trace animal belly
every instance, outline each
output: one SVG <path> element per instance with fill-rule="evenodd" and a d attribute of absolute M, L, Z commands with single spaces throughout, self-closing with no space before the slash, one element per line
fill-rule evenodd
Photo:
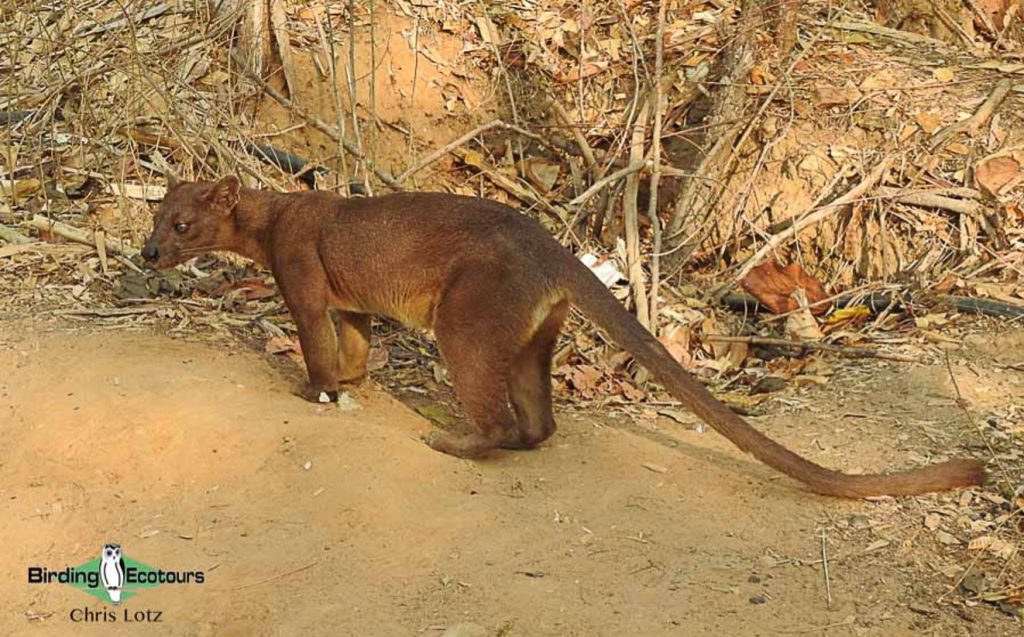
<path fill-rule="evenodd" d="M 434 295 L 419 295 L 412 297 L 398 300 L 380 313 L 399 321 L 403 324 L 414 328 L 428 330 L 433 328 L 435 309 Z"/>
<path fill-rule="evenodd" d="M 383 316 L 393 319 L 407 326 L 419 329 L 429 330 L 433 327 L 436 304 L 433 294 L 420 294 L 409 296 L 403 296 L 388 294 L 382 294 L 380 298 L 366 298 L 358 299 L 353 296 L 334 294 L 330 300 L 330 307 L 343 311 Z"/>

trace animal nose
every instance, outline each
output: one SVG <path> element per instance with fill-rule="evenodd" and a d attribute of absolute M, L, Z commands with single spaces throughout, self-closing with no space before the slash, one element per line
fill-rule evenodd
<path fill-rule="evenodd" d="M 154 262 L 158 259 L 159 255 L 158 249 L 155 245 L 151 244 L 147 244 L 141 251 L 143 258 L 150 262 Z"/>

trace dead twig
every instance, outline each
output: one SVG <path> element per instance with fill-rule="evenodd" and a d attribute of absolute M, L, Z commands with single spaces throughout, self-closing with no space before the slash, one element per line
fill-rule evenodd
<path fill-rule="evenodd" d="M 945 360 L 948 373 L 956 395 L 956 403 L 964 413 L 968 421 L 981 438 L 993 461 L 999 469 L 1001 479 L 1008 493 L 1012 493 L 1014 485 L 1010 478 L 1010 474 L 1002 463 L 983 428 L 979 426 L 968 408 L 967 402 L 964 398 L 952 366 L 949 350 L 945 350 Z"/>
<path fill-rule="evenodd" d="M 69 240 L 96 248 L 97 244 L 96 233 L 79 229 L 58 221 L 49 219 L 41 215 L 35 215 L 31 218 L 21 222 L 22 226 L 45 232 L 50 232 Z M 128 257 L 132 257 L 139 252 L 131 247 L 108 237 L 102 237 L 103 243 L 108 251 Z"/>
<path fill-rule="evenodd" d="M 575 142 L 576 142 L 591 174 L 591 179 L 595 181 L 600 178 L 601 169 L 591 146 L 579 128 L 570 118 L 567 112 L 557 99 L 553 98 L 549 101 L 549 107 L 556 117 L 571 133 Z"/>
<path fill-rule="evenodd" d="M 348 0 L 347 5 L 348 27 L 347 64 L 345 68 L 349 105 L 351 111 L 353 143 L 361 158 L 366 158 L 357 109 L 358 105 L 358 96 L 356 70 L 356 37 L 355 4 L 354 0 Z M 361 159 L 363 163 L 363 176 L 361 180 L 365 186 L 368 182 L 365 172 L 367 165 L 367 160 Z M 352 178 L 359 178 L 360 166 L 358 160 L 353 168 Z M 370 46 L 374 46 L 371 39 Z M 373 73 L 372 66 L 369 73 Z"/>
<path fill-rule="evenodd" d="M 1009 79 L 1003 79 L 998 82 L 989 96 L 972 116 L 944 127 L 933 134 L 929 141 L 929 150 L 933 152 L 959 132 L 966 132 L 972 136 L 976 135 L 980 129 L 991 117 L 1005 99 L 1013 87 L 1013 81 Z"/>
<path fill-rule="evenodd" d="M 719 288 L 713 295 L 717 300 L 741 280 L 771 252 L 804 229 L 835 213 L 860 199 L 880 181 L 894 159 L 892 156 L 887 156 L 878 162 L 872 170 L 863 178 L 861 182 L 833 201 L 817 209 L 813 208 L 786 229 L 774 235 L 753 255 L 745 263 L 731 282 Z"/>
<path fill-rule="evenodd" d="M 292 59 L 292 52 L 289 35 L 287 31 L 287 19 L 286 8 L 283 0 L 270 0 L 270 24 L 279 59 L 281 63 L 281 68 L 289 95 L 294 95 L 297 85 L 297 78 Z"/>
<path fill-rule="evenodd" d="M 1 225 L 0 226 L 0 239 L 10 244 L 25 244 L 34 243 L 33 239 L 22 234 L 11 228 Z"/>
<path fill-rule="evenodd" d="M 338 130 L 317 117 L 307 112 L 278 91 L 256 74 L 247 69 L 243 61 L 233 50 L 231 56 L 237 66 L 242 69 L 245 76 L 260 85 L 264 92 L 284 107 L 297 115 L 315 128 L 343 145 L 344 149 L 354 157 L 363 162 L 387 185 L 396 190 L 402 190 L 401 184 L 389 173 L 364 156 L 356 145 L 342 136 Z"/>
<path fill-rule="evenodd" d="M 635 171 L 626 176 L 626 184 L 623 202 L 623 210 L 625 237 L 627 274 L 632 292 L 637 319 L 646 329 L 650 330 L 650 320 L 647 296 L 644 284 L 640 244 L 637 201 L 639 186 L 639 177 Z M 644 99 L 632 124 L 630 155 L 630 164 L 642 162 L 644 157 L 644 145 L 646 134 L 646 123 L 650 106 L 649 100 Z"/>
<path fill-rule="evenodd" d="M 826 532 L 823 527 L 821 530 L 821 552 L 822 556 L 823 572 L 826 594 L 827 607 L 831 608 L 832 604 L 832 598 L 829 571 L 829 566 L 827 548 L 827 543 Z"/>
<path fill-rule="evenodd" d="M 994 221 L 998 222 L 998 217 L 991 218 L 985 214 L 985 207 L 977 201 L 970 199 L 961 199 L 950 197 L 934 192 L 908 191 L 898 188 L 882 187 L 878 189 L 880 195 L 899 203 L 928 208 L 945 210 L 967 216 L 976 220 L 982 227 L 995 247 L 1002 249 L 1006 244 L 1005 238 L 999 228 L 995 225 Z M 968 191 L 972 189 L 959 188 L 958 191 Z M 962 232 L 961 237 L 965 236 Z"/>
<path fill-rule="evenodd" d="M 491 181 L 517 198 L 526 203 L 539 206 L 556 217 L 563 223 L 568 225 L 569 215 L 565 209 L 536 194 L 533 191 L 488 165 L 477 162 L 474 166 Z M 465 162 L 467 151 L 454 146 L 450 151 Z"/>
<path fill-rule="evenodd" d="M 485 124 L 481 124 L 467 133 L 445 144 L 432 153 L 418 160 L 400 174 L 393 179 L 399 183 L 405 181 L 428 166 L 450 153 L 463 144 L 471 140 L 480 134 L 494 128 L 512 128 L 502 120 L 492 120 Z"/>
<path fill-rule="evenodd" d="M 104 24 L 97 25 L 91 28 L 87 25 L 82 25 L 72 33 L 76 37 L 86 37 L 121 28 L 130 24 L 136 25 L 153 18 L 161 16 L 168 11 L 171 7 L 170 3 L 164 2 L 150 8 L 135 16 L 127 16 L 116 18 Z"/>
<path fill-rule="evenodd" d="M 330 74 L 332 95 L 335 111 L 337 126 L 341 138 L 345 137 L 346 132 L 344 112 L 338 82 L 337 62 L 334 44 L 334 35 L 332 22 L 329 18 L 323 22 L 326 24 L 326 33 L 321 21 L 317 21 L 317 30 L 321 40 L 325 55 L 328 59 L 328 70 Z M 339 178 L 334 181 L 337 188 L 339 179 L 344 185 L 344 194 L 351 194 L 348 190 L 349 176 L 344 145 L 340 139 L 335 139 L 338 146 L 337 158 Z M 325 15 L 329 16 L 329 0 L 324 0 L 323 3 Z"/>
<path fill-rule="evenodd" d="M 824 343 L 799 341 L 781 338 L 750 336 L 737 336 L 703 335 L 700 340 L 711 342 L 740 343 L 751 345 L 773 346 L 790 348 L 800 350 L 799 356 L 811 351 L 822 351 L 832 353 L 851 358 L 870 358 L 910 363 L 920 362 L 920 359 L 906 355 L 884 352 L 872 349 L 837 345 Z"/>
<path fill-rule="evenodd" d="M 114 308 L 104 308 L 100 307 L 79 309 L 57 310 L 52 313 L 61 316 L 94 316 L 103 318 L 108 317 L 117 317 L 144 314 L 155 312 L 166 308 L 166 305 L 146 305 L 140 306 Z"/>
<path fill-rule="evenodd" d="M 236 591 L 275 581 L 298 573 L 309 569 L 318 564 L 319 560 L 315 560 L 305 565 L 268 577 L 232 588 L 227 590 Z"/>
<path fill-rule="evenodd" d="M 650 179 L 648 207 L 647 213 L 652 226 L 652 252 L 650 269 L 651 275 L 649 298 L 649 329 L 653 334 L 658 335 L 658 299 L 660 283 L 660 254 L 662 246 L 662 236 L 661 223 L 658 213 L 658 198 L 661 173 L 661 146 L 662 124 L 666 100 L 662 86 L 664 47 L 664 33 L 666 17 L 666 0 L 660 0 L 656 33 L 656 45 L 655 68 L 652 93 L 653 113 L 651 152 L 653 163 L 653 168 Z"/>
<path fill-rule="evenodd" d="M 884 37 L 909 45 L 920 45 L 924 44 L 944 49 L 949 49 L 950 45 L 944 41 L 910 32 L 865 22 L 851 21 L 830 22 L 815 20 L 811 24 L 841 31 L 850 31 L 867 33 Z"/>
<path fill-rule="evenodd" d="M 570 201 L 568 205 L 573 207 L 582 205 L 584 203 L 605 187 L 650 165 L 650 160 L 644 160 L 632 163 L 621 169 L 605 176 L 593 184 L 585 191 Z"/>
<path fill-rule="evenodd" d="M 666 239 L 673 254 L 672 260 L 677 264 L 686 261 L 707 234 L 711 232 L 712 224 L 708 223 L 713 207 L 725 192 L 726 184 L 735 167 L 735 159 L 742 145 L 735 140 L 745 131 L 754 126 L 759 115 L 745 125 L 740 120 L 748 102 L 748 97 L 743 83 L 754 66 L 760 51 L 755 38 L 756 26 L 761 18 L 761 5 L 753 0 L 742 0 L 740 16 L 734 27 L 734 33 L 722 55 L 722 75 L 718 78 L 722 83 L 714 93 L 712 110 L 706 121 L 711 125 L 722 128 L 713 141 L 705 137 L 703 144 L 707 148 L 693 172 L 700 177 L 716 177 L 724 182 L 715 182 L 704 179 L 691 179 L 686 182 L 675 199 L 673 212 L 666 230 Z M 697 227 L 688 233 L 683 230 Z"/>
<path fill-rule="evenodd" d="M 878 189 L 879 195 L 897 202 L 929 208 L 941 209 L 966 215 L 977 218 L 981 216 L 983 207 L 978 201 L 958 199 L 929 192 L 907 192 L 899 188 L 883 187 Z"/>

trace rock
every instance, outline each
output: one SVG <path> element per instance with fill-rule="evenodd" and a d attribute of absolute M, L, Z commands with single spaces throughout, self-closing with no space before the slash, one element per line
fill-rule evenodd
<path fill-rule="evenodd" d="M 450 627 L 443 633 L 441 637 L 488 637 L 490 633 L 487 629 L 477 624 L 470 622 L 463 622 Z"/>
<path fill-rule="evenodd" d="M 775 376 L 766 376 L 758 381 L 750 390 L 750 394 L 753 395 L 765 393 L 769 393 L 781 390 L 786 387 L 786 381 L 782 378 Z"/>

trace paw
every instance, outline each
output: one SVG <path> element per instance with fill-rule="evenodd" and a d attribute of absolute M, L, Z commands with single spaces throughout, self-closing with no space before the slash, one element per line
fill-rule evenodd
<path fill-rule="evenodd" d="M 320 404 L 335 403 L 338 401 L 338 390 L 328 390 L 316 389 L 307 384 L 293 393 L 307 401 Z"/>
<path fill-rule="evenodd" d="M 344 376 L 338 379 L 339 384 L 351 387 L 357 387 L 363 383 L 366 380 L 367 376 L 365 373 L 357 375 Z"/>
<path fill-rule="evenodd" d="M 424 442 L 434 450 L 450 455 L 462 458 L 474 458 L 499 446 L 496 442 L 476 434 L 457 436 L 434 431 L 423 437 Z"/>
<path fill-rule="evenodd" d="M 522 436 L 518 430 L 512 430 L 514 431 L 507 432 L 500 444 L 500 448 L 511 450 L 525 450 L 533 448 L 533 446 L 524 441 Z"/>
<path fill-rule="evenodd" d="M 449 453 L 445 450 L 449 447 L 449 442 L 450 436 L 437 431 L 432 431 L 421 437 L 423 442 L 436 451 L 439 451 L 443 453 Z"/>

